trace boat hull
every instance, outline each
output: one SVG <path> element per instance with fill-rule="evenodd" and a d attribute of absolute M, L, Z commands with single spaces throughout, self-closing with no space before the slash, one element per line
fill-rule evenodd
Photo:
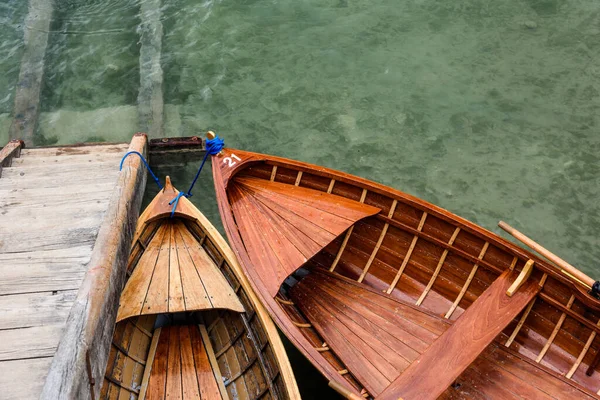
<path fill-rule="evenodd" d="M 522 302 L 509 298 L 505 325 L 495 327 L 499 334 L 481 346 L 458 372 L 457 384 L 446 388 L 439 396 L 446 399 L 458 395 L 468 398 L 478 398 L 469 392 L 496 398 L 502 397 L 498 384 L 485 377 L 492 371 L 519 390 L 542 394 L 551 387 L 551 394 L 564 398 L 593 398 L 600 387 L 599 373 L 586 374 L 587 370 L 595 371 L 600 343 L 596 338 L 600 317 L 598 301 L 588 294 L 578 281 L 558 271 L 554 266 L 499 236 L 443 209 L 395 189 L 337 171 L 287 159 L 225 148 L 221 154 L 213 158 L 213 172 L 220 212 L 231 245 L 256 292 L 281 330 L 331 382 L 348 396 L 381 396 L 422 354 L 416 349 L 398 350 L 407 343 L 392 343 L 409 325 L 449 327 L 458 322 L 479 299 L 479 309 L 488 310 L 491 304 L 483 295 L 505 272 L 508 285 L 523 285 L 518 291 L 530 290 Z M 240 212 L 239 202 L 254 203 L 285 218 L 277 204 L 270 205 L 255 191 L 247 190 L 240 196 L 240 188 L 250 180 L 258 180 L 273 192 L 281 191 L 278 186 L 301 187 L 330 197 L 333 203 L 339 197 L 380 209 L 377 213 L 358 220 L 306 262 L 290 261 L 279 256 L 278 247 L 285 248 L 281 240 L 260 232 L 273 228 L 281 237 L 290 235 L 278 226 L 257 226 L 255 237 L 246 233 L 243 226 L 250 213 Z M 271 266 L 286 271 L 295 270 L 287 280 L 282 280 L 277 294 L 273 295 L 272 285 L 256 267 L 259 241 L 263 245 L 261 253 L 273 252 Z M 399 322 L 387 330 L 385 309 L 413 308 L 417 313 L 406 323 Z M 367 306 L 354 310 L 354 303 L 369 293 L 373 306 L 387 305 L 374 315 Z M 343 290 L 330 282 L 347 281 L 355 282 Z M 533 266 L 530 277 L 525 277 L 524 268 L 530 259 Z M 394 353 L 398 356 L 396 361 L 376 360 Z M 421 344 L 424 351 L 436 341 L 435 337 Z M 308 277 L 313 279 L 310 286 L 302 286 Z M 315 279 L 318 274 L 334 280 Z M 527 379 L 532 370 L 537 379 Z M 502 368 L 508 362 L 513 370 Z M 345 296 L 335 297 L 338 289 Z"/>

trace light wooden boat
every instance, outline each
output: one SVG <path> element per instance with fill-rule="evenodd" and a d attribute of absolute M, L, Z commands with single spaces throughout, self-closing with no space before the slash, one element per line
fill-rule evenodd
<path fill-rule="evenodd" d="M 348 398 L 406 399 L 464 398 L 475 399 L 599 399 L 600 377 L 597 367 L 600 356 L 600 302 L 589 293 L 590 278 L 576 270 L 562 270 L 514 244 L 443 209 L 399 191 L 348 174 L 292 160 L 225 148 L 219 155 L 213 157 L 213 174 L 221 214 L 230 243 L 253 287 L 280 329 L 329 381 L 331 386 Z"/>
<path fill-rule="evenodd" d="M 128 266 L 128 278 L 121 297 L 112 344 L 100 397 L 102 399 L 296 399 L 300 398 L 290 365 L 275 327 L 250 288 L 228 246 L 208 220 L 184 197 L 180 198 L 175 215 L 171 218 L 172 206 L 168 204 L 178 194 L 167 177 L 166 185 L 141 215 L 135 233 Z"/>

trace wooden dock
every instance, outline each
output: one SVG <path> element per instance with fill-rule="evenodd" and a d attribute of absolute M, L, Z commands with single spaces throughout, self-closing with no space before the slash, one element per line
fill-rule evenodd
<path fill-rule="evenodd" d="M 12 141 L 0 151 L 0 386 L 2 399 L 69 398 L 88 398 L 91 392 L 99 390 L 92 382 L 102 382 L 105 360 L 111 336 L 102 334 L 108 320 L 114 321 L 118 297 L 125 277 L 125 264 L 145 185 L 146 172 L 138 157 L 129 157 L 124 165 L 123 172 L 119 172 L 119 162 L 128 149 L 146 153 L 146 135 L 136 135 L 130 144 L 85 145 L 21 150 L 22 142 Z"/>

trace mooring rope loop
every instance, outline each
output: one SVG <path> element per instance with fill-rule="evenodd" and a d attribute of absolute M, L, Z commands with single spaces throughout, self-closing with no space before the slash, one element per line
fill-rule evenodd
<path fill-rule="evenodd" d="M 220 137 L 216 136 L 212 139 L 206 139 L 205 146 L 206 144 L 206 149 L 205 154 L 197 172 L 187 192 L 180 192 L 174 199 L 169 202 L 169 205 L 173 205 L 171 214 L 171 218 L 173 217 L 178 203 L 181 197 L 185 197 L 188 198 L 193 196 L 191 192 L 198 179 L 200 174 L 207 159 L 209 155 L 215 155 L 221 152 L 224 146 L 224 141 Z"/>
<path fill-rule="evenodd" d="M 164 188 L 163 187 L 160 182 L 159 180 L 153 172 L 150 167 L 143 155 L 137 151 L 128 151 L 122 158 L 119 169 L 121 172 L 125 159 L 131 154 L 137 154 L 145 165 L 147 169 L 160 189 Z"/>

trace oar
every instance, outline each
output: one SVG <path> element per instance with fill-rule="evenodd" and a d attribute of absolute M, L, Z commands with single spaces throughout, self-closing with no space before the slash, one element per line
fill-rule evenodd
<path fill-rule="evenodd" d="M 498 226 L 514 237 L 551 261 L 557 266 L 559 267 L 561 272 L 575 279 L 590 289 L 592 289 L 595 282 L 593 279 L 570 264 L 531 239 L 501 220 L 498 225 Z"/>
<path fill-rule="evenodd" d="M 334 380 L 330 380 L 328 383 L 328 387 L 329 386 L 345 398 L 349 400 L 365 400 L 359 396 L 358 396 L 344 386 L 340 383 Z"/>

